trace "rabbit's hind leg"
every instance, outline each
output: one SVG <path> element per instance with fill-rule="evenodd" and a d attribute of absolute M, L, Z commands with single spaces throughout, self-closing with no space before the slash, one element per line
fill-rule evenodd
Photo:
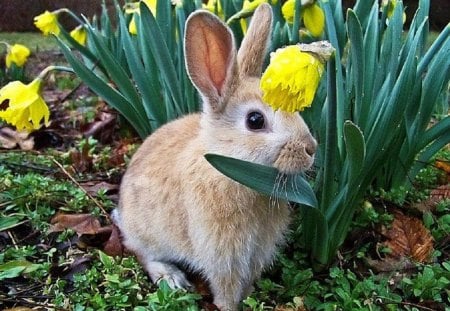
<path fill-rule="evenodd" d="M 168 284 L 170 288 L 175 289 L 181 288 L 184 289 L 188 289 L 192 288 L 192 284 L 188 281 L 185 275 L 179 268 L 172 264 L 158 261 L 144 261 L 145 268 L 151 279 L 157 285 L 160 281 L 165 280 Z"/>

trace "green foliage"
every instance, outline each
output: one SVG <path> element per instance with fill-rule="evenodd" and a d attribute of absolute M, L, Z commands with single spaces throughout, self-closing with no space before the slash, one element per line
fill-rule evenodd
<path fill-rule="evenodd" d="M 326 17 L 327 38 L 336 49 L 335 57 L 328 62 L 327 78 L 319 88 L 313 106 L 304 116 L 321 142 L 317 154 L 317 176 L 314 183 L 318 204 L 317 208 L 302 208 L 303 224 L 301 228 L 303 235 L 302 241 L 319 269 L 329 264 L 347 235 L 354 213 L 369 190 L 381 188 L 388 192 L 397 188 L 400 195 L 410 188 L 410 183 L 432 156 L 450 141 L 450 116 L 444 116 L 432 126 L 428 127 L 436 107 L 448 103 L 448 90 L 450 60 L 447 56 L 450 49 L 450 27 L 446 27 L 427 51 L 426 40 L 428 33 L 428 20 L 429 0 L 422 0 L 407 35 L 402 38 L 403 28 L 403 4 L 398 0 L 392 16 L 387 17 L 387 8 L 383 6 L 381 18 L 378 1 L 358 1 L 353 9 L 348 11 L 346 21 L 341 15 L 341 1 L 320 1 Z M 247 185 L 259 190 L 262 183 L 267 183 L 266 188 L 274 187 L 271 179 Z M 237 178 L 238 173 L 226 170 L 232 178 Z"/>
<path fill-rule="evenodd" d="M 450 283 L 450 262 L 444 262 L 441 264 L 437 264 L 429 266 L 424 266 L 418 274 L 411 278 L 407 277 L 403 278 L 402 283 L 403 290 L 406 295 L 419 298 L 422 301 L 430 300 L 430 301 L 450 303 L 449 293 L 448 290 Z"/>
<path fill-rule="evenodd" d="M 59 282 L 52 285 L 48 288 L 48 292 L 56 295 L 56 306 L 64 308 L 72 307 L 76 310 L 110 310 L 114 309 L 141 310 L 199 310 L 196 301 L 201 297 L 196 294 L 191 294 L 181 290 L 175 292 L 169 288 L 166 282 L 161 282 L 158 289 L 154 290 L 143 270 L 142 270 L 134 257 L 128 257 L 120 259 L 116 259 L 105 254 L 99 251 L 93 264 L 88 270 L 74 276 L 73 291 L 68 295 L 64 292 L 64 288 L 69 285 L 65 282 Z"/>
<path fill-rule="evenodd" d="M 426 227 L 430 230 L 432 235 L 436 242 L 441 242 L 442 240 L 450 235 L 450 199 L 445 199 L 438 203 L 436 207 L 436 211 L 434 214 L 430 212 L 425 212 L 423 216 L 424 223 Z"/>
<path fill-rule="evenodd" d="M 88 35 L 88 41 L 86 47 L 77 44 L 66 31 L 61 31 L 66 43 L 59 39 L 59 44 L 66 58 L 80 78 L 95 92 L 121 113 L 136 130 L 139 135 L 144 138 L 161 125 L 184 114 L 198 110 L 198 97 L 188 77 L 184 67 L 183 37 L 185 20 L 189 13 L 199 5 L 189 2 L 183 6 L 172 6 L 169 1 L 160 1 L 157 6 L 155 17 L 143 2 L 140 6 L 140 14 L 135 14 L 137 30 L 137 35 L 130 34 L 127 27 L 132 16 L 124 14 L 121 8 L 116 5 L 116 19 L 119 24 L 115 30 L 104 7 L 100 21 L 84 22 Z M 82 60 L 75 57 L 69 47 L 77 49 L 83 56 Z"/>
<path fill-rule="evenodd" d="M 25 70 L 24 66 L 20 67 L 13 63 L 10 68 L 0 68 L 0 86 L 6 85 L 8 82 L 15 81 L 20 81 L 25 83 L 29 82 L 29 80 L 26 76 L 25 74 Z"/>

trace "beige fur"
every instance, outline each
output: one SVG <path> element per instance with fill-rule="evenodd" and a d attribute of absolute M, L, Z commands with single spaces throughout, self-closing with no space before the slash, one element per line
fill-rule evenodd
<path fill-rule="evenodd" d="M 214 303 L 222 310 L 236 310 L 239 302 L 249 294 L 253 283 L 260 275 L 263 268 L 272 262 L 277 244 L 281 243 L 289 223 L 289 209 L 286 202 L 271 203 L 269 198 L 235 182 L 215 170 L 204 158 L 205 153 L 215 153 L 273 166 L 286 173 L 298 172 L 309 168 L 312 164 L 316 143 L 299 114 L 275 112 L 261 100 L 258 77 L 253 76 L 260 73 L 271 27 L 272 13 L 269 5 L 261 5 L 255 13 L 248 33 L 242 45 L 245 49 L 236 53 L 233 36 L 227 26 L 211 14 L 203 11 L 194 13 L 186 23 L 186 63 L 191 79 L 203 97 L 204 113 L 186 116 L 163 126 L 146 139 L 134 156 L 122 181 L 120 202 L 115 218 L 124 238 L 124 244 L 138 256 L 154 282 L 165 278 L 171 287 L 189 287 L 189 283 L 174 263 L 182 263 L 203 274 L 209 282 L 214 298 Z M 266 128 L 256 131 L 249 130 L 246 125 L 246 113 L 257 110 L 263 114 L 266 121 Z"/>

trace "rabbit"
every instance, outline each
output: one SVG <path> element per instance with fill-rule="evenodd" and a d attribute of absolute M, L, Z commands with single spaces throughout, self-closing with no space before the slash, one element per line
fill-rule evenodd
<path fill-rule="evenodd" d="M 121 232 L 124 245 L 137 256 L 154 283 L 164 279 L 173 288 L 188 288 L 192 286 L 178 267 L 182 265 L 202 274 L 209 284 L 214 304 L 221 310 L 236 310 L 241 300 L 251 293 L 253 282 L 259 278 L 263 268 L 272 263 L 277 246 L 282 243 L 290 221 L 290 210 L 287 202 L 278 202 L 238 183 L 223 175 L 210 165 L 203 156 L 209 152 L 276 167 L 283 175 L 307 170 L 313 165 L 316 142 L 300 115 L 274 110 L 263 102 L 259 83 L 272 26 L 272 10 L 269 4 L 261 4 L 255 12 L 240 49 L 236 53 L 235 40 L 229 27 L 213 14 L 202 10 L 192 13 L 187 20 L 184 40 L 186 67 L 191 80 L 201 96 L 203 107 L 202 112 L 185 116 L 164 125 L 147 138 L 133 156 L 121 182 L 119 205 L 114 212 L 114 218 Z"/>

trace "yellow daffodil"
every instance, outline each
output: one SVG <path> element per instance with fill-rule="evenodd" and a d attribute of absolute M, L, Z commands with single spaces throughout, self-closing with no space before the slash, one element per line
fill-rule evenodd
<path fill-rule="evenodd" d="M 220 18 L 223 19 L 224 17 L 224 13 L 221 4 L 220 0 L 207 0 L 209 1 L 205 4 L 203 4 L 203 9 L 207 10 L 216 15 Z"/>
<path fill-rule="evenodd" d="M 397 0 L 383 0 L 382 3 L 382 8 L 387 7 L 387 18 L 389 19 L 393 16 L 395 8 L 397 4 Z M 406 21 L 406 14 L 404 11 L 402 16 L 403 22 L 404 24 Z M 388 24 L 388 19 L 387 22 Z"/>
<path fill-rule="evenodd" d="M 282 14 L 287 23 L 293 24 L 295 11 L 295 0 L 289 0 L 285 2 L 282 7 Z"/>
<path fill-rule="evenodd" d="M 256 9 L 260 4 L 270 2 L 267 0 L 245 0 L 243 3 L 242 11 L 250 12 L 254 12 Z"/>
<path fill-rule="evenodd" d="M 320 37 L 323 32 L 325 24 L 325 16 L 323 10 L 317 5 L 315 1 L 307 0 L 309 1 L 302 1 L 301 11 L 301 16 L 304 25 L 309 32 L 315 37 Z M 287 22 L 292 24 L 294 22 L 295 6 L 295 0 L 288 0 L 283 4 L 282 9 L 282 13 L 284 18 Z"/>
<path fill-rule="evenodd" d="M 157 0 L 142 0 L 147 6 L 149 8 L 153 15 L 156 15 L 156 10 Z M 136 3 L 131 3 L 131 8 L 124 10 L 127 14 L 139 14 L 139 3 L 141 2 L 134 2 Z M 137 35 L 137 29 L 136 25 L 135 16 L 133 15 L 133 16 L 129 24 L 129 32 L 134 35 Z"/>
<path fill-rule="evenodd" d="M 43 99 L 40 94 L 40 89 L 42 80 L 37 78 L 29 84 L 24 84 L 19 81 L 10 82 L 0 90 L 0 103 L 2 108 L 0 110 L 0 118 L 4 120 L 8 123 L 14 126 L 19 130 L 25 130 L 30 132 L 40 128 L 42 119 L 44 119 L 44 123 L 47 125 L 49 121 L 49 108 Z M 7 107 L 4 110 L 5 102 Z"/>
<path fill-rule="evenodd" d="M 70 32 L 70 36 L 75 40 L 81 45 L 85 45 L 86 44 L 87 34 L 86 29 L 82 26 L 78 26 Z"/>
<path fill-rule="evenodd" d="M 235 20 L 246 18 L 251 16 L 258 6 L 263 3 L 275 4 L 279 1 L 277 0 L 244 0 L 243 4 L 242 9 L 229 18 L 227 22 L 229 24 Z M 246 31 L 246 27 L 244 24 L 243 28 L 244 32 Z"/>
<path fill-rule="evenodd" d="M 318 5 L 314 3 L 314 4 L 303 7 L 302 14 L 303 21 L 305 26 L 310 32 L 314 37 L 318 37 L 322 35 L 324 29 L 325 23 L 325 16 L 323 11 Z"/>
<path fill-rule="evenodd" d="M 59 35 L 60 31 L 57 21 L 57 15 L 58 15 L 57 11 L 53 12 L 45 11 L 45 12 L 35 17 L 34 18 L 34 23 L 36 27 L 42 31 L 45 36 L 49 36 L 47 35 L 52 34 Z"/>
<path fill-rule="evenodd" d="M 26 62 L 30 54 L 30 50 L 25 46 L 20 44 L 15 44 L 11 46 L 6 47 L 8 51 L 5 59 L 6 67 L 10 68 L 12 64 L 14 64 L 18 67 L 22 67 Z"/>
<path fill-rule="evenodd" d="M 312 102 L 321 77 L 324 70 L 324 65 L 319 59 L 314 56 L 315 53 L 303 52 L 299 45 L 292 45 L 278 50 L 271 54 L 270 63 L 262 76 L 260 85 L 263 92 L 263 100 L 275 110 L 281 110 L 289 112 L 301 111 L 310 106 Z"/>

